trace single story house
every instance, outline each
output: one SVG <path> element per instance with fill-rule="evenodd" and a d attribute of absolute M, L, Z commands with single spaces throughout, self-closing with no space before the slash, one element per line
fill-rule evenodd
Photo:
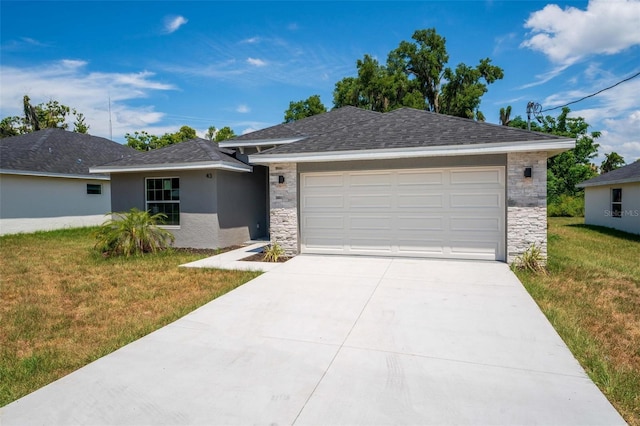
<path fill-rule="evenodd" d="M 280 244 L 289 255 L 301 253 L 396 256 L 494 260 L 510 262 L 535 243 L 546 257 L 547 237 L 546 198 L 547 158 L 574 147 L 576 140 L 407 108 L 381 113 L 345 106 L 323 114 L 253 132 L 219 144 L 248 157 L 249 164 L 267 166 L 269 175 L 269 222 L 270 240 Z"/>
<path fill-rule="evenodd" d="M 633 163 L 585 181 L 576 186 L 585 189 L 585 224 L 604 226 L 640 235 L 640 160 Z"/>
<path fill-rule="evenodd" d="M 119 160 L 91 168 L 91 172 L 109 174 L 111 178 L 111 205 L 114 212 L 128 211 L 132 208 L 165 214 L 167 218 L 164 227 L 176 236 L 175 247 L 214 248 L 230 246 L 267 235 L 267 168 L 260 166 L 252 166 L 235 157 L 235 151 L 218 147 L 217 143 L 197 138 L 163 148 L 135 154 Z"/>
<path fill-rule="evenodd" d="M 50 128 L 22 135 L 0 139 L 0 235 L 72 227 L 97 225 L 105 221 L 105 214 L 111 211 L 109 175 L 93 175 L 88 172 L 90 167 L 125 157 L 136 151 L 130 148 L 104 138 L 71 132 L 56 128 Z"/>

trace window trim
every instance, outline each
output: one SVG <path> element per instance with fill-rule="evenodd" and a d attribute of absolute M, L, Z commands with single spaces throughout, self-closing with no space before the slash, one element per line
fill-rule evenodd
<path fill-rule="evenodd" d="M 101 184 L 86 183 L 86 194 L 89 195 L 101 195 L 103 194 L 102 189 L 103 191 L 103 185 Z M 90 192 L 90 187 L 93 187 L 93 190 L 98 190 L 98 192 Z"/>
<path fill-rule="evenodd" d="M 158 226 L 165 229 L 180 229 L 181 223 L 181 208 L 180 204 L 181 202 L 180 197 L 176 200 L 156 200 L 148 201 L 148 181 L 151 180 L 178 179 L 178 182 L 180 182 L 180 176 L 158 176 L 156 177 L 145 177 L 144 191 L 145 203 L 145 207 L 146 211 L 149 211 L 148 205 L 149 203 L 176 204 L 178 205 L 178 209 L 179 217 L 177 224 L 163 224 Z M 180 191 L 180 187 L 178 187 L 178 191 Z"/>
<path fill-rule="evenodd" d="M 611 198 L 611 216 L 614 218 L 622 218 L 622 207 L 623 199 L 622 188 L 611 188 L 610 194 Z M 618 191 L 619 198 L 614 195 L 616 191 Z M 620 200 L 616 201 L 617 197 Z M 618 207 L 617 209 L 614 207 Z"/>

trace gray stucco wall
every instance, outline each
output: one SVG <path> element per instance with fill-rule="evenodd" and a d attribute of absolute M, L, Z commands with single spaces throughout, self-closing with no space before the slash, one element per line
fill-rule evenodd
<path fill-rule="evenodd" d="M 112 203 L 113 211 L 127 211 L 134 207 L 145 210 L 145 178 L 158 177 L 180 177 L 180 226 L 166 226 L 176 237 L 175 247 L 218 248 L 242 243 L 249 239 L 261 236 L 260 231 L 266 232 L 266 173 L 263 167 L 255 173 L 245 173 L 209 170 L 112 174 Z M 250 214 L 247 209 L 253 209 Z"/>
<path fill-rule="evenodd" d="M 628 183 L 590 187 L 585 188 L 585 224 L 594 225 L 609 227 L 631 233 L 640 234 L 640 182 L 635 183 Z M 613 188 L 618 188 L 622 189 L 622 212 L 620 217 L 614 217 L 612 211 L 612 196 L 611 192 Z"/>
<path fill-rule="evenodd" d="M 267 203 L 267 168 L 262 166 L 253 166 L 253 173 L 218 172 L 217 177 L 218 210 L 217 215 L 219 226 L 219 243 L 224 247 L 253 239 L 265 237 L 268 232 Z"/>
<path fill-rule="evenodd" d="M 106 180 L 32 176 L 1 174 L 0 179 L 0 235 L 99 225 L 106 220 L 105 214 L 111 211 L 110 198 L 110 182 Z M 87 194 L 87 184 L 96 184 L 102 186 L 102 194 Z"/>

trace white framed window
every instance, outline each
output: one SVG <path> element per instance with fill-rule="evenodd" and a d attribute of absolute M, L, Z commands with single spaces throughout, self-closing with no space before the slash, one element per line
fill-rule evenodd
<path fill-rule="evenodd" d="M 618 218 L 622 218 L 622 188 L 612 188 L 611 193 L 611 205 L 612 217 Z"/>
<path fill-rule="evenodd" d="M 86 193 L 90 195 L 98 195 L 102 194 L 102 185 L 100 184 L 88 184 L 90 183 L 86 184 Z"/>
<path fill-rule="evenodd" d="M 166 217 L 164 225 L 180 226 L 180 185 L 178 177 L 161 177 L 159 178 L 145 178 L 145 195 L 146 209 L 152 214 L 163 213 Z"/>

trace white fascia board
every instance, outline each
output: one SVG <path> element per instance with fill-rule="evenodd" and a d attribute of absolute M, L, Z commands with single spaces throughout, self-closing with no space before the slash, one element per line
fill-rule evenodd
<path fill-rule="evenodd" d="M 219 142 L 219 147 L 224 148 L 244 148 L 248 147 L 269 146 L 276 146 L 296 142 L 305 139 L 302 137 L 295 138 L 268 139 L 251 140 L 231 141 Z"/>
<path fill-rule="evenodd" d="M 75 179 L 79 179 L 102 180 L 109 181 L 111 177 L 107 176 L 86 175 L 68 174 L 62 173 L 44 172 L 28 171 L 22 170 L 0 169 L 0 174 L 15 175 L 28 176 L 45 177 L 62 178 Z M 98 173 L 105 173 L 103 172 L 95 172 Z"/>
<path fill-rule="evenodd" d="M 252 172 L 252 166 L 246 165 L 241 166 L 236 164 L 221 162 L 217 162 L 213 163 L 209 162 L 198 162 L 196 163 L 185 163 L 163 164 L 147 165 L 125 166 L 100 166 L 90 168 L 90 173 L 124 173 L 139 172 L 162 171 L 200 170 L 213 169 L 237 172 Z"/>
<path fill-rule="evenodd" d="M 632 183 L 640 183 L 640 177 L 629 177 L 631 178 L 613 180 L 605 181 L 590 183 L 584 182 L 576 185 L 576 187 L 581 188 L 601 186 L 605 186 L 621 184 Z"/>
<path fill-rule="evenodd" d="M 378 160 L 442 156 L 477 155 L 525 152 L 547 151 L 551 156 L 566 151 L 575 147 L 575 139 L 555 139 L 549 140 L 522 142 L 484 144 L 470 145 L 457 145 L 393 149 L 340 151 L 285 154 L 254 154 L 249 156 L 249 162 L 256 164 L 262 164 L 296 162 L 352 161 L 363 160 Z"/>

